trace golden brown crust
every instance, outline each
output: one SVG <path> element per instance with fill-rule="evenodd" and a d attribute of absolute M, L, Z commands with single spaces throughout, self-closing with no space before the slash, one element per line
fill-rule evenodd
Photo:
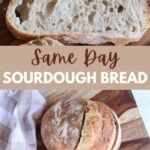
<path fill-rule="evenodd" d="M 43 140 L 44 143 L 48 150 L 54 150 L 52 149 L 59 150 L 61 149 L 66 150 L 95 150 L 99 149 L 104 150 L 116 150 L 119 148 L 121 141 L 120 126 L 116 116 L 112 110 L 104 104 L 103 104 L 99 102 L 77 99 L 73 100 L 63 100 L 58 102 L 51 107 L 46 113 L 43 118 L 41 128 L 41 133 Z"/>
<path fill-rule="evenodd" d="M 46 113 L 43 118 L 41 126 L 41 134 L 45 145 L 48 150 L 62 150 L 60 149 L 67 150 L 72 150 L 75 148 L 78 141 L 80 135 L 80 131 L 82 126 L 82 122 L 84 114 L 84 101 L 83 103 L 81 99 L 71 102 L 69 101 L 71 100 L 63 100 L 58 102 L 51 107 Z"/>
<path fill-rule="evenodd" d="M 86 114 L 85 121 L 82 132 L 81 133 L 82 136 L 80 142 L 79 142 L 77 150 L 84 150 L 82 149 L 91 150 L 99 150 L 97 149 L 104 150 L 110 150 L 116 145 L 116 141 L 118 134 L 118 126 L 115 124 L 118 123 L 115 119 L 114 115 L 112 113 L 111 109 L 104 104 L 99 102 L 88 101 L 87 103 L 88 103 L 87 107 L 89 110 Z"/>
<path fill-rule="evenodd" d="M 115 120 L 116 120 L 116 128 L 117 130 L 116 135 L 116 139 L 113 145 L 113 146 L 112 150 L 119 150 L 121 143 L 121 128 L 119 119 L 116 114 L 113 110 L 111 110 Z"/>
<path fill-rule="evenodd" d="M 52 39 L 49 37 L 45 37 L 41 38 L 29 41 L 29 42 L 24 44 L 24 45 L 29 46 L 35 45 L 40 46 L 64 46 L 64 45 L 56 40 Z"/>

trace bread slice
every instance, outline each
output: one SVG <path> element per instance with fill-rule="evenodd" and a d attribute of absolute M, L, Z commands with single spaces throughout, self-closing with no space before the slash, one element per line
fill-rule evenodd
<path fill-rule="evenodd" d="M 11 0 L 7 10 L 6 19 L 8 27 L 16 37 L 25 40 L 33 39 L 33 38 L 45 36 L 50 36 L 63 42 L 72 43 L 76 43 L 97 45 L 103 43 L 108 42 L 112 42 L 119 45 L 126 44 L 133 41 L 138 41 L 148 29 L 150 26 L 150 11 L 147 0 Z"/>
<path fill-rule="evenodd" d="M 57 41 L 48 37 L 44 37 L 42 38 L 37 39 L 27 42 L 29 43 L 27 43 L 23 45 L 34 46 L 32 45 L 41 46 L 64 46 L 64 45 Z"/>

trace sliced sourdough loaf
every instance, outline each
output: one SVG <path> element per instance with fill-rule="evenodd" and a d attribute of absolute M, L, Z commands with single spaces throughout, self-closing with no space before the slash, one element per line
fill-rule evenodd
<path fill-rule="evenodd" d="M 70 43 L 76 43 L 97 45 L 103 43 L 108 42 L 112 42 L 115 44 L 123 45 L 134 41 L 138 41 L 148 29 L 150 26 L 150 12 L 147 0 L 11 0 L 7 10 L 6 19 L 8 27 L 16 37 L 23 40 L 27 40 L 32 39 L 37 37 L 48 36 L 59 40 L 63 42 Z"/>
<path fill-rule="evenodd" d="M 30 41 L 29 42 L 24 44 L 25 45 L 32 46 L 36 45 L 37 46 L 64 46 L 64 45 L 57 41 L 48 37 L 44 37 L 42 38 L 41 38 Z"/>

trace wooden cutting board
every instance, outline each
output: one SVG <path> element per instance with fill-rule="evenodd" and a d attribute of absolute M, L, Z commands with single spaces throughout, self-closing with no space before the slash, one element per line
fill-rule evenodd
<path fill-rule="evenodd" d="M 4 3 L 0 4 L 0 45 L 19 45 L 24 43 L 24 42 L 17 39 L 12 36 L 12 35 L 7 28 L 7 27 L 5 23 L 6 22 L 5 18 L 6 8 L 8 4 L 9 0 L 3 0 L 3 2 Z M 136 46 L 141 45 L 150 45 L 150 31 L 148 31 L 143 37 L 140 41 L 128 44 L 128 45 L 132 45 Z M 110 43 L 108 44 L 104 44 L 107 45 L 113 45 Z"/>
<path fill-rule="evenodd" d="M 102 91 L 91 99 L 101 101 L 103 102 L 110 106 L 117 114 L 120 119 L 121 126 L 122 132 L 122 143 L 120 149 L 121 150 L 149 150 L 150 146 L 150 139 L 149 139 L 143 122 L 134 99 L 132 94 L 131 91 Z"/>
<path fill-rule="evenodd" d="M 50 92 L 49 91 L 43 92 L 45 95 L 48 102 L 48 106 L 50 106 L 52 102 L 60 99 L 61 98 L 65 98 L 80 97 L 89 99 L 96 100 L 103 102 L 110 106 L 113 110 L 114 109 L 117 114 L 121 119 L 122 137 L 122 144 L 120 150 L 149 150 L 150 148 L 150 140 L 147 135 L 143 122 L 139 114 L 134 112 L 133 114 L 132 109 L 136 109 L 135 111 L 137 112 L 137 110 L 136 105 L 133 97 L 130 91 L 103 91 L 99 90 L 93 91 L 86 91 L 84 90 L 80 91 L 76 90 L 64 91 L 65 90 L 59 91 L 55 90 Z M 5 15 L 6 7 L 8 3 L 9 0 L 4 0 L 3 4 L 0 4 L 0 45 L 19 45 L 25 43 L 13 37 L 7 28 L 6 24 L 5 23 Z M 150 45 L 150 31 L 148 31 L 141 40 L 137 42 L 131 43 L 128 45 Z M 40 125 L 38 125 L 37 128 L 38 146 L 38 150 L 44 150 L 44 148 L 40 135 Z"/>
<path fill-rule="evenodd" d="M 104 91 L 98 90 L 92 91 L 88 90 L 67 90 L 69 91 L 61 90 L 53 90 L 51 91 L 46 90 L 42 91 L 42 93 L 46 98 L 48 106 L 49 108 L 53 102 L 64 98 L 79 98 L 79 97 L 93 100 L 103 102 L 109 106 L 115 111 L 118 116 L 120 120 L 122 132 L 122 144 L 120 148 L 120 150 L 149 150 L 150 144 L 150 139 L 149 139 L 145 128 L 141 117 L 136 104 L 132 95 L 131 91 Z M 43 150 L 44 145 L 43 145 L 40 134 L 40 126 L 39 124 L 37 128 L 38 142 L 38 150 Z"/>

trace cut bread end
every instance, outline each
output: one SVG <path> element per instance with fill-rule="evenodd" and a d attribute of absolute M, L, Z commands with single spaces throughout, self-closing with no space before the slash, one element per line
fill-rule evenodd
<path fill-rule="evenodd" d="M 70 0 L 49 0 L 43 1 L 39 0 L 35 1 L 31 0 L 26 1 L 24 0 L 11 0 L 7 12 L 6 19 L 8 27 L 15 36 L 20 39 L 25 40 L 33 39 L 37 37 L 50 36 L 63 42 L 70 43 L 76 43 L 97 45 L 102 43 L 111 42 L 118 45 L 123 45 L 133 41 L 138 41 L 148 29 L 150 25 L 149 7 L 146 0 L 116 0 L 112 1 L 108 0 L 92 0 L 94 1 L 86 0 L 76 0 L 78 1 Z"/>

